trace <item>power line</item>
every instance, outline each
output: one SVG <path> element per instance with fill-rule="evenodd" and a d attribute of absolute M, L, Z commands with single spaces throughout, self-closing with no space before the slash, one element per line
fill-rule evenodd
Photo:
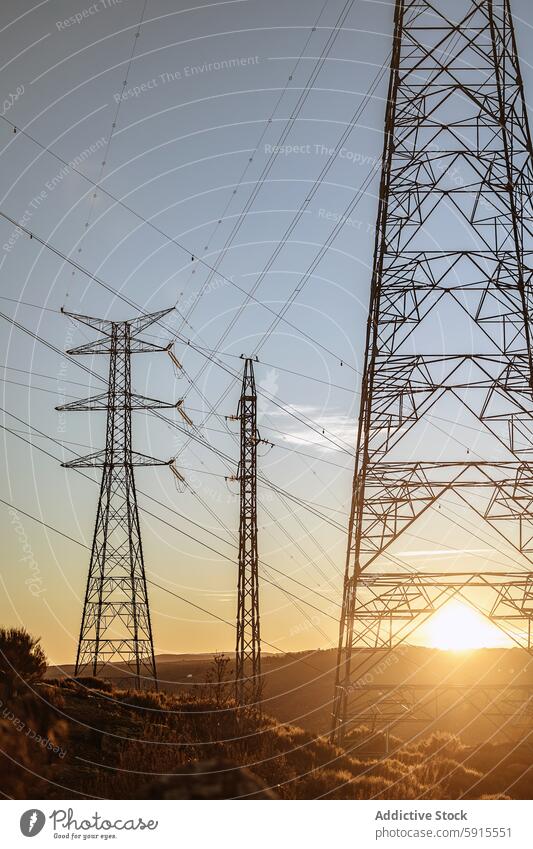
<path fill-rule="evenodd" d="M 273 484 L 269 481 L 261 476 L 259 477 L 269 487 L 285 494 L 288 498 L 315 515 L 344 533 L 344 528 L 340 525 L 334 522 L 328 517 L 320 514 L 305 502 L 296 498 L 290 494 L 279 488 L 275 488 Z M 37 334 L 15 320 L 10 318 L 0 311 L 0 316 L 13 323 L 20 329 L 27 334 L 41 342 L 50 349 L 63 356 L 63 352 L 54 345 L 41 337 Z M 219 449 L 202 440 L 196 434 L 192 437 L 218 455 L 231 465 L 233 461 Z M 413 571 L 409 564 L 404 564 L 400 559 L 385 552 L 385 557 L 408 571 Z M 179 424 L 170 420 L 159 414 L 159 417 L 168 425 L 188 434 Z M 76 363 L 87 372 L 92 375 L 96 374 L 91 369 L 81 362 Z M 96 375 L 100 380 L 104 381 L 105 379 L 98 375 Z"/>
<path fill-rule="evenodd" d="M 233 563 L 234 559 L 167 521 L 162 517 L 154 513 L 141 505 L 140 509 L 148 515 L 154 518 L 205 548 L 222 559 Z M 329 604 L 336 603 L 326 596 L 272 565 L 260 560 L 261 564 L 290 580 L 321 598 Z M 188 521 L 223 542 L 230 543 L 209 530 L 160 501 L 139 489 L 140 494 Z M 3 424 L 0 427 L 46 455 L 57 462 L 60 458 Z M 14 414 L 0 407 L 0 410 L 21 423 L 25 424 L 40 435 L 57 444 L 61 447 L 61 442 L 53 437 L 39 430 Z M 296 599 L 322 613 L 324 612 L 309 602 L 293 594 Z M 80 469 L 74 469 L 83 477 L 96 484 L 94 479 Z M 71 453 L 76 454 L 73 450 L 69 449 Z M 280 589 L 278 585 L 271 582 Z"/>
<path fill-rule="evenodd" d="M 147 583 L 167 593 L 202 612 L 210 617 L 223 623 L 234 629 L 236 624 L 228 620 L 202 606 L 149 578 L 147 578 Z M 72 537 L 55 527 L 45 522 L 40 518 L 25 511 L 11 503 L 0 498 L 0 502 L 9 508 L 37 523 L 45 527 L 49 530 L 67 539 L 88 550 L 90 549 L 85 543 Z M 263 643 L 278 652 L 285 654 L 283 650 L 277 646 L 263 639 Z"/>
<path fill-rule="evenodd" d="M 287 497 L 299 505 L 310 511 L 319 517 L 324 521 L 328 521 L 330 524 L 334 524 L 330 518 L 319 514 L 314 507 L 286 492 Z M 267 485 L 279 494 L 283 492 L 283 491 L 276 487 L 261 476 L 261 481 L 267 483 Z M 35 338 L 40 338 L 39 335 L 34 333 L 18 323 L 15 323 L 28 334 Z M 160 414 L 158 416 L 169 425 L 172 426 L 177 426 L 175 422 L 170 421 Z M 227 457 L 220 452 L 216 452 L 226 460 L 224 461 L 231 463 L 231 458 Z M 293 545 L 296 545 L 296 542 L 292 536 L 285 531 Z M 83 366 L 86 371 L 92 373 L 90 369 L 86 366 Z M 336 527 L 344 532 L 344 528 L 340 525 Z M 56 347 L 49 343 L 47 343 L 53 350 Z M 305 555 L 300 546 L 299 548 L 300 552 Z M 214 450 L 213 447 L 206 443 L 208 447 Z M 272 517 L 272 518 L 279 526 L 279 522 Z M 317 568 L 315 562 L 311 561 L 313 565 Z M 204 444 L 204 440 L 198 440 L 203 444 Z M 178 429 L 183 430 L 183 429 L 178 426 Z"/>
<path fill-rule="evenodd" d="M 365 109 L 370 97 L 386 70 L 385 62 L 373 83 L 363 102 L 358 108 L 318 177 L 292 220 L 267 263 L 255 282 L 251 292 L 245 299 L 219 339 L 215 349 L 216 353 L 234 325 L 238 320 L 248 302 L 254 296 L 265 277 L 284 247 L 332 165 L 359 117 Z M 309 280 L 313 272 L 363 196 L 372 179 L 378 166 L 377 161 L 368 176 L 333 229 L 328 239 L 294 289 L 291 295 L 280 312 L 275 314 L 273 321 L 254 350 L 254 355 L 256 355 L 287 312 L 290 306 Z M 216 408 L 224 400 L 237 377 L 221 395 L 215 405 Z M 194 379 L 195 383 L 206 368 L 205 363 L 197 373 Z M 209 415 L 205 418 L 204 423 L 209 420 Z"/>
<path fill-rule="evenodd" d="M 343 470 L 347 467 L 323 457 L 312 455 L 281 442 L 276 444 L 276 448 L 290 452 Z M 57 376 L 48 375 L 41 373 L 0 364 L 0 369 L 10 370 L 63 383 L 67 383 L 90 389 L 89 385 L 83 383 L 62 378 L 59 382 Z M 49 393 L 58 396 L 58 390 L 39 386 L 32 383 L 25 383 L 5 378 L 0 378 L 0 382 Z M 291 433 L 263 424 L 263 429 L 290 438 Z M 211 427 L 203 427 L 201 431 L 213 433 L 228 434 L 228 429 L 218 429 Z M 299 436 L 298 441 L 304 442 L 315 447 L 317 443 Z M 199 408 L 187 407 L 189 412 L 202 412 Z M 221 414 L 215 414 L 220 421 L 225 421 L 225 417 Z M 61 397 L 75 397 L 68 395 L 61 393 Z M 225 476 L 215 475 L 219 477 Z"/>
<path fill-rule="evenodd" d="M 36 522 L 66 539 L 88 550 L 90 549 L 86 544 L 49 524 L 43 520 L 36 517 L 19 507 L 17 507 L 11 503 L 1 498 L 0 497 L 0 502 L 17 513 L 23 515 L 27 518 Z"/>
<path fill-rule="evenodd" d="M 273 121 L 279 107 L 299 66 L 327 5 L 329 0 L 325 0 L 313 25 L 311 28 L 301 51 L 288 76 L 287 80 L 276 101 L 267 119 L 264 123 L 261 133 L 255 145 L 255 151 L 257 151 L 267 132 L 269 126 Z M 252 154 L 248 159 L 237 183 L 234 187 L 228 199 L 207 240 L 206 251 L 217 230 L 224 220 L 234 197 L 238 192 L 254 159 Z M 208 285 L 208 280 L 206 280 L 196 298 L 195 302 L 188 313 L 182 320 L 182 326 L 188 324 L 188 317 L 202 297 Z M 215 266 L 217 270 L 223 256 L 219 254 Z M 185 290 L 194 272 L 193 268 L 184 286 Z M 271 154 L 271 158 L 278 156 L 276 148 Z"/>
<path fill-rule="evenodd" d="M 350 8 L 348 7 L 352 4 L 346 4 L 346 8 Z M 322 432 L 324 433 L 324 428 Z M 303 421 L 302 423 L 304 423 Z M 335 36 L 336 38 L 336 35 Z"/>
<path fill-rule="evenodd" d="M 144 0 L 138 25 L 134 33 L 129 59 L 127 64 L 121 91 L 117 101 L 106 144 L 98 175 L 96 181 L 96 185 L 100 184 L 109 156 L 113 140 L 115 129 L 117 126 L 120 112 L 123 101 L 123 95 L 127 87 L 130 73 L 142 27 L 145 16 L 147 5 L 147 0 Z M 92 193 L 89 209 L 84 228 L 84 233 L 88 230 L 94 209 L 96 193 Z M 80 243 L 79 251 L 81 252 L 82 248 Z M 66 296 L 68 299 L 68 290 Z"/>
<path fill-rule="evenodd" d="M 0 114 L 0 118 L 4 120 L 19 134 L 24 135 L 40 148 L 43 152 L 47 152 L 63 165 L 76 173 L 89 183 L 93 189 L 96 188 L 116 204 L 124 209 L 164 238 L 168 243 L 172 243 L 189 256 L 194 255 L 192 251 L 175 238 L 170 236 L 150 220 L 146 219 L 121 199 L 119 199 L 101 185 L 97 184 L 50 148 L 40 142 L 24 128 L 18 127 L 5 116 Z M 234 281 L 217 270 L 204 259 L 195 255 L 195 259 L 211 272 L 215 270 L 219 277 L 248 297 L 248 292 Z M 283 319 L 288 326 L 311 341 L 322 350 L 338 360 L 341 358 L 290 321 Z M 0 212 L 0 215 L 31 238 L 35 238 L 39 242 L 52 250 L 52 246 L 40 238 L 4 212 Z M 81 272 L 100 283 L 102 282 L 66 256 L 62 256 L 63 260 L 72 264 Z M 276 315 L 269 305 L 251 296 L 253 301 L 266 310 Z M 118 297 L 125 298 L 114 290 L 110 290 Z M 55 253 L 61 254 L 56 249 Z"/>
<path fill-rule="evenodd" d="M 346 0 L 330 33 L 318 60 L 315 64 L 283 129 L 259 177 L 256 181 L 252 191 L 215 262 L 214 267 L 204 283 L 204 289 L 208 286 L 238 233 L 247 215 L 264 185 L 294 124 L 310 94 L 330 51 L 334 45 L 355 0 Z M 188 320 L 198 303 L 199 297 L 192 305 L 185 317 L 184 321 Z M 233 321 L 237 320 L 248 299 L 248 296 Z M 254 293 L 260 284 L 261 277 L 254 287 Z M 229 327 L 222 338 L 229 332 Z M 178 334 L 183 326 L 178 329 Z"/>
<path fill-rule="evenodd" d="M 177 422 L 170 420 L 157 411 L 150 411 L 154 415 L 167 425 L 181 431 L 220 457 L 232 467 L 233 459 L 220 450 L 203 439 L 197 434 L 191 435 L 185 428 L 180 426 Z M 63 357 L 64 352 L 39 334 L 31 330 L 13 318 L 0 311 L 0 317 L 12 324 L 18 329 L 41 343 L 55 353 Z M 262 475 L 258 478 L 263 484 L 277 492 L 281 492 L 288 498 L 316 515 L 326 521 L 331 521 L 326 517 L 322 516 L 311 506 L 307 505 L 305 501 L 278 487 Z M 90 375 L 95 377 L 105 383 L 105 378 L 80 361 L 76 361 L 76 365 Z M 335 525 L 340 529 L 341 525 Z"/>
<path fill-rule="evenodd" d="M 144 314 L 139 305 L 122 293 L 116 290 L 109 284 L 96 275 L 92 274 L 80 264 L 47 241 L 14 220 L 0 209 L 0 216 L 7 220 L 48 249 L 65 262 L 69 264 L 102 287 L 115 297 L 125 302 L 140 314 Z M 309 428 L 314 430 L 329 441 L 336 445 L 335 441 L 325 435 L 325 429 L 311 423 L 309 419 L 302 414 L 298 416 L 288 405 L 283 405 L 271 397 L 270 401 Z M 10 321 L 30 335 L 35 335 L 14 319 L 0 311 L 0 316 L 6 320 Z M 237 373 L 212 357 L 208 357 L 220 368 L 225 371 L 234 378 Z M 196 350 L 203 356 L 208 356 L 190 340 L 184 340 L 186 344 Z M 211 410 L 213 407 L 197 387 L 195 388 Z M 64 356 L 63 352 L 48 343 L 48 347 Z M 192 380 L 182 369 L 191 385 L 195 385 Z M 170 329 L 162 321 L 158 323 L 165 329 Z M 80 364 L 87 372 L 91 373 L 90 369 Z M 265 394 L 264 390 L 260 390 L 261 394 Z"/>

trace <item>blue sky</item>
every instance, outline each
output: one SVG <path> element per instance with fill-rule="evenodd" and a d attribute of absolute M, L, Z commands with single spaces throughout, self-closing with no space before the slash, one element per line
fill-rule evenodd
<path fill-rule="evenodd" d="M 105 288 L 5 220 L 0 220 L 1 311 L 61 350 L 94 337 L 66 320 L 60 308 L 117 319 L 133 316 L 132 302 L 146 312 L 177 304 L 176 318 L 152 330 L 161 342 L 177 336 L 174 351 L 186 370 L 179 378 L 166 354 L 137 356 L 134 363 L 135 389 L 163 399 L 181 399 L 199 431 L 200 442 L 149 415 L 135 417 L 135 446 L 161 457 L 175 456 L 191 488 L 178 493 L 168 470 L 141 470 L 137 476 L 141 505 L 177 529 L 144 512 L 142 521 L 148 577 L 231 621 L 235 617 L 237 486 L 226 479 L 233 469 L 203 441 L 237 460 L 236 425 L 225 421 L 237 409 L 240 354 L 257 353 L 261 433 L 275 445 L 260 458 L 263 476 L 315 510 L 300 508 L 267 486 L 260 485 L 261 558 L 322 593 L 322 600 L 279 576 L 275 580 L 321 607 L 322 613 L 309 608 L 310 623 L 280 589 L 265 582 L 262 587 L 263 638 L 285 650 L 330 646 L 336 640 L 367 306 L 392 24 L 392 4 L 356 0 L 295 121 L 289 121 L 344 4 L 331 2 L 242 0 L 193 6 L 161 0 L 84 3 L 47 1 L 35 4 L 10 0 L 2 4 L 1 210 L 111 287 Z M 28 423 L 69 447 L 81 452 L 104 445 L 104 419 L 99 413 L 59 415 L 54 406 L 100 387 L 100 381 L 9 322 L 2 319 L 2 393 L 3 423 L 18 434 L 4 432 L 2 498 L 88 546 L 94 521 L 97 487 L 55 461 L 64 449 L 33 431 L 35 447 L 28 447 Z M 69 662 L 74 655 L 89 552 L 2 505 L 4 552 L 2 622 L 25 625 L 40 635 L 51 660 Z M 152 587 L 151 604 L 157 652 L 228 650 L 234 646 L 232 629 Z M 493 548 L 456 529 L 452 513 L 425 520 L 417 537 L 403 537 L 397 549 L 424 565 L 480 563 Z M 533 75 L 529 62 L 533 12 L 526 0 L 513 2 L 527 100 L 533 93 Z M 305 273 L 340 221 L 345 224 L 308 278 Z M 278 253 L 279 240 L 303 203 L 303 215 Z M 338 156 L 330 155 L 354 114 L 355 121 Z M 300 282 L 304 282 L 276 327 L 270 325 Z M 442 423 L 428 424 L 427 440 L 442 439 Z M 474 437 L 463 422 L 454 434 L 463 444 Z M 359 191 L 361 198 L 347 220 L 344 211 Z M 106 363 L 95 361 L 86 364 L 103 376 Z M 270 161 L 268 176 L 258 189 L 258 180 Z M 235 226 L 239 228 L 228 250 L 224 247 Z M 208 551 L 203 541 L 230 559 Z M 285 129 L 280 151 L 271 158 Z"/>

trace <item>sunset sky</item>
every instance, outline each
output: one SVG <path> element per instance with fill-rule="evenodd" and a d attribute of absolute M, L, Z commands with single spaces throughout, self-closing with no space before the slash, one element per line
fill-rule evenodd
<path fill-rule="evenodd" d="M 1 185 L 0 230 L 3 464 L 0 520 L 4 542 L 0 623 L 25 626 L 39 636 L 52 663 L 74 661 L 98 490 L 88 478 L 60 467 L 61 460 L 104 447 L 104 413 L 57 413 L 54 406 L 102 390 L 106 358 L 65 358 L 60 351 L 96 337 L 61 314 L 61 309 L 119 320 L 177 304 L 177 312 L 150 331 L 162 344 L 175 338 L 174 353 L 185 369 L 180 377 L 164 352 L 133 358 L 134 390 L 165 400 L 182 398 L 194 430 L 172 411 L 164 411 L 168 424 L 147 413 L 134 415 L 134 447 L 161 458 L 173 458 L 190 487 L 180 493 L 166 467 L 137 471 L 147 578 L 232 623 L 235 618 L 238 488 L 227 478 L 236 473 L 238 423 L 225 420 L 237 410 L 242 355 L 258 355 L 259 425 L 262 436 L 275 445 L 260 448 L 259 526 L 262 632 L 266 650 L 296 650 L 336 645 L 373 243 L 392 24 L 391 2 L 356 1 L 295 121 L 287 125 L 344 4 L 317 0 L 231 0 L 194 6 L 162 0 L 98 0 L 93 5 L 49 0 L 34 4 L 4 0 L 0 111 Z M 514 569 L 520 559 L 451 496 L 397 541 L 393 552 L 422 571 Z M 156 653 L 234 650 L 232 628 L 150 583 L 149 588 Z M 484 443 L 471 421 L 450 422 L 444 408 L 427 420 L 424 440 L 441 442 L 449 456 L 484 450 Z M 527 102 L 533 100 L 533 9 L 529 0 L 513 0 L 513 8 Z M 282 135 L 286 136 L 259 192 L 254 188 Z M 355 115 L 355 124 L 337 158 L 329 153 Z M 277 246 L 302 203 L 304 211 L 281 251 Z M 16 231 L 16 220 L 59 252 Z M 340 221 L 345 224 L 322 257 L 321 248 Z M 60 258 L 62 253 L 99 279 L 107 288 Z M 360 190 L 362 198 L 346 220 L 345 209 Z M 426 627 L 417 641 L 439 642 Z M 240 222 L 238 232 L 221 259 L 227 239 Z M 40 517 L 50 530 L 23 514 Z M 290 300 L 279 323 L 273 320 Z"/>

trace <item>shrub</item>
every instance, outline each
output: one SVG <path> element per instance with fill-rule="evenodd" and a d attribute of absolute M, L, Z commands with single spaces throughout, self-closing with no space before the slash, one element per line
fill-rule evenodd
<path fill-rule="evenodd" d="M 90 676 L 78 677 L 71 679 L 84 688 L 98 690 L 105 692 L 113 692 L 113 683 L 110 681 Z"/>
<path fill-rule="evenodd" d="M 166 693 L 162 692 L 145 690 L 127 690 L 125 691 L 117 691 L 116 696 L 117 700 L 122 702 L 129 707 L 134 707 L 145 708 L 149 710 L 162 711 L 167 710 L 167 698 Z"/>
<path fill-rule="evenodd" d="M 62 709 L 66 703 L 65 698 L 60 687 L 52 685 L 47 681 L 44 683 L 39 684 L 37 692 L 46 704 L 55 708 Z"/>
<path fill-rule="evenodd" d="M 22 682 L 31 684 L 42 679 L 46 671 L 47 666 L 45 654 L 39 644 L 40 638 L 32 637 L 24 628 L 0 628 L 0 681 L 4 687 L 7 698 L 10 698 L 20 690 Z"/>
<path fill-rule="evenodd" d="M 424 755 L 428 755 L 437 754 L 442 757 L 455 758 L 463 753 L 466 748 L 458 736 L 447 732 L 438 731 L 425 738 L 416 748 Z"/>
<path fill-rule="evenodd" d="M 11 699 L 9 707 L 3 708 L 0 718 L 0 789 L 4 796 L 23 799 L 42 798 L 48 791 L 48 782 L 69 754 L 65 747 L 68 739 L 68 723 L 59 717 L 53 703 L 49 698 L 51 687 L 39 685 L 38 695 L 30 691 Z"/>

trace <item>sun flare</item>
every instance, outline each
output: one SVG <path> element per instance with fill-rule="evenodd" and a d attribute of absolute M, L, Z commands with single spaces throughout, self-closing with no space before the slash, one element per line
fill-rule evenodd
<path fill-rule="evenodd" d="M 491 623 L 480 613 L 470 606 L 459 601 L 452 601 L 445 605 L 430 619 L 425 628 L 428 644 L 434 648 L 457 651 L 482 648 L 501 647 L 509 645 L 509 640 Z"/>

